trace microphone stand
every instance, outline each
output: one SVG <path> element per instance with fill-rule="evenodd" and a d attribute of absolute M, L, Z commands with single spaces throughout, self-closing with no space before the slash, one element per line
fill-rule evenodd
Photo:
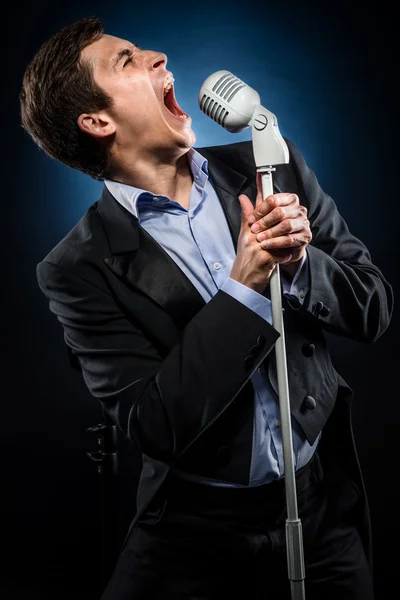
<path fill-rule="evenodd" d="M 97 450 L 86 452 L 86 456 L 95 463 L 97 472 L 100 479 L 101 495 L 101 570 L 105 585 L 112 573 L 117 557 L 118 552 L 115 521 L 117 498 L 116 486 L 118 471 L 118 440 L 117 427 L 105 410 L 102 408 L 102 421 L 86 429 L 89 434 L 96 436 Z M 82 371 L 79 361 L 67 346 L 69 362 L 72 368 L 82 375 Z"/>
<path fill-rule="evenodd" d="M 273 194 L 272 173 L 275 169 L 274 165 L 289 163 L 289 151 L 286 143 L 279 130 L 276 116 L 261 105 L 258 93 L 228 71 L 221 70 L 207 78 L 200 90 L 198 99 L 200 108 L 203 112 L 230 132 L 239 132 L 251 125 L 252 129 L 253 151 L 257 171 L 261 173 L 263 198 Z M 286 539 L 288 574 L 290 580 L 292 600 L 304 600 L 304 560 L 301 522 L 298 517 L 291 422 L 282 305 L 279 264 L 277 265 L 270 279 L 273 325 L 280 335 L 275 345 L 278 383 L 278 390 L 281 418 L 287 512 L 286 527 Z"/>
<path fill-rule="evenodd" d="M 101 497 L 101 546 L 102 568 L 102 577 L 106 583 L 113 571 L 117 555 L 117 536 L 115 518 L 117 510 L 117 498 L 116 485 L 118 470 L 117 426 L 103 408 L 102 413 L 103 421 L 86 429 L 88 433 L 96 435 L 97 445 L 97 450 L 86 452 L 87 457 L 96 464 L 97 469 L 97 473 L 100 477 Z"/>
<path fill-rule="evenodd" d="M 285 484 L 287 515 L 285 528 L 288 572 L 290 583 L 292 600 L 305 600 L 305 594 L 304 582 L 305 576 L 302 530 L 301 521 L 298 516 L 291 421 L 290 404 L 282 305 L 280 271 L 278 263 L 270 279 L 273 325 L 280 335 L 275 344 L 280 413 L 284 463 Z M 272 172 L 276 170 L 272 165 L 290 162 L 286 143 L 278 131 L 276 116 L 259 104 L 254 111 L 252 122 L 253 148 L 257 171 L 261 173 L 263 199 L 273 193 Z"/>

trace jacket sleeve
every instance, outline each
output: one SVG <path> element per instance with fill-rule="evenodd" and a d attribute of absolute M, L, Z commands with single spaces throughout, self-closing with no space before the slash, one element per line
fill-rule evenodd
<path fill-rule="evenodd" d="M 290 165 L 294 173 L 298 186 L 300 203 L 307 207 L 313 239 L 307 248 L 310 279 L 310 289 L 301 307 L 292 306 L 314 321 L 318 320 L 321 327 L 327 331 L 359 341 L 372 342 L 379 338 L 389 325 L 393 308 L 393 297 L 392 288 L 379 269 L 372 263 L 370 255 L 364 244 L 351 233 L 331 197 L 322 190 L 314 173 L 306 164 L 299 151 L 290 141 L 286 140 L 290 151 Z"/>
<path fill-rule="evenodd" d="M 166 356 L 162 356 L 137 323 L 127 318 L 110 294 L 60 266 L 44 260 L 37 267 L 37 276 L 40 289 L 49 300 L 50 308 L 63 326 L 65 343 L 79 360 L 84 380 L 91 394 L 97 398 L 130 440 L 136 442 L 142 453 L 168 463 L 176 460 L 197 438 L 231 403 L 272 348 L 279 334 L 267 321 L 229 295 L 220 290 L 195 316 L 184 328 L 180 341 Z M 146 316 L 151 318 L 151 305 Z"/>

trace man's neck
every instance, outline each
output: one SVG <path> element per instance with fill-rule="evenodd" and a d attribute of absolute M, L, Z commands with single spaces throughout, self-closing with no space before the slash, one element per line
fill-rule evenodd
<path fill-rule="evenodd" d="M 151 161 L 135 160 L 133 168 L 129 169 L 126 168 L 112 174 L 111 178 L 116 181 L 142 189 L 147 190 L 156 195 L 164 195 L 179 203 L 185 208 L 189 208 L 190 194 L 193 181 L 192 173 L 189 165 L 187 153 L 175 160 L 170 162 L 164 161 Z"/>

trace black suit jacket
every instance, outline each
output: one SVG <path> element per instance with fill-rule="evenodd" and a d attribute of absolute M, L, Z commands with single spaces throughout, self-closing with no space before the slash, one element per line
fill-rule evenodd
<path fill-rule="evenodd" d="M 267 369 L 273 388 L 278 392 L 273 348 L 278 335 L 275 329 L 259 316 L 223 291 L 219 291 L 207 304 L 190 281 L 164 250 L 105 189 L 100 200 L 92 205 L 73 229 L 37 266 L 39 287 L 49 299 L 50 308 L 63 326 L 65 341 L 71 352 L 78 360 L 87 386 L 127 436 L 137 444 L 143 456 L 143 467 L 138 489 L 136 522 L 173 466 L 194 473 L 244 484 L 249 482 L 253 419 L 253 398 L 250 377 L 258 366 Z M 371 343 L 385 330 L 389 323 L 392 303 L 391 288 L 378 268 L 374 266 L 363 243 L 351 234 L 331 198 L 322 191 L 315 176 L 292 143 L 288 142 L 291 163 L 278 166 L 274 175 L 274 191 L 295 192 L 307 208 L 313 236 L 307 252 L 312 286 L 302 306 L 284 299 L 284 323 L 292 415 L 311 444 L 324 427 L 321 448 L 325 445 L 363 490 L 363 485 L 352 438 L 349 407 L 352 392 L 331 364 L 323 330 Z M 256 203 L 255 167 L 251 142 L 230 145 L 198 149 L 208 160 L 209 170 L 224 210 L 235 247 L 240 229 L 239 193 L 245 193 Z"/>

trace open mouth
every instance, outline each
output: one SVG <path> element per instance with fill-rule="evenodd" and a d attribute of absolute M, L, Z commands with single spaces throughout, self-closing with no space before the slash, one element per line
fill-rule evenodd
<path fill-rule="evenodd" d="M 164 104 L 170 113 L 175 117 L 183 120 L 188 118 L 188 115 L 181 109 L 176 100 L 174 92 L 173 83 L 173 78 L 168 77 L 165 84 L 164 91 Z"/>

